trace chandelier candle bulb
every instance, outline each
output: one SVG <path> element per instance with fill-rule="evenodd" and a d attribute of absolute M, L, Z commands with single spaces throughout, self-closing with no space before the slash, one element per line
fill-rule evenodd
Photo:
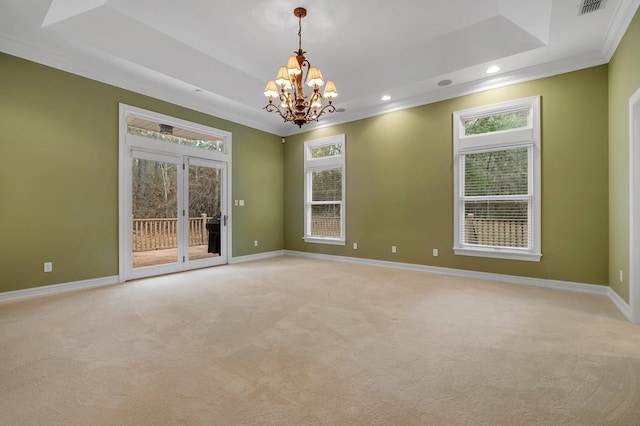
<path fill-rule="evenodd" d="M 325 83 L 320 69 L 314 66 L 305 58 L 301 40 L 302 36 L 301 20 L 307 13 L 306 9 L 299 7 L 294 10 L 294 15 L 299 19 L 299 48 L 294 54 L 288 58 L 287 65 L 280 67 L 275 80 L 269 80 L 264 92 L 270 103 L 263 108 L 269 112 L 275 112 L 286 122 L 294 123 L 300 127 L 312 121 L 319 121 L 319 117 L 326 112 L 333 113 L 336 109 L 332 102 L 338 93 L 335 84 L 332 80 L 327 81 L 323 95 L 319 90 Z M 306 96 L 303 90 L 303 81 L 313 89 L 312 93 Z M 280 100 L 280 105 L 273 103 L 276 99 Z M 327 105 L 322 103 L 326 97 Z"/>

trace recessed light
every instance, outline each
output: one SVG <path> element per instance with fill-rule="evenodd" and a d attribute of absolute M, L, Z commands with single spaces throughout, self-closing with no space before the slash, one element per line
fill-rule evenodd
<path fill-rule="evenodd" d="M 496 73 L 502 69 L 498 66 L 494 65 L 494 66 L 489 67 L 486 71 L 487 74 L 491 74 Z"/>
<path fill-rule="evenodd" d="M 389 95 L 385 95 L 381 97 L 382 102 L 383 101 L 387 101 L 391 99 L 391 97 Z"/>
<path fill-rule="evenodd" d="M 451 84 L 452 82 L 452 80 L 446 79 L 444 80 L 442 80 L 437 83 L 440 86 L 446 86 Z"/>

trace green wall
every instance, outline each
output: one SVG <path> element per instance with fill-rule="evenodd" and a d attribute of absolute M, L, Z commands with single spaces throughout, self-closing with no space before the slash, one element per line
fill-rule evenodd
<path fill-rule="evenodd" d="M 610 243 L 609 284 L 625 301 L 629 302 L 629 201 L 629 99 L 640 87 L 640 11 L 637 12 L 609 64 L 609 124 L 609 185 Z M 623 271 L 623 281 L 619 281 L 619 271 Z"/>
<path fill-rule="evenodd" d="M 640 18 L 637 13 L 610 64 L 448 100 L 288 137 L 285 145 L 280 144 L 280 137 L 162 101 L 0 53 L 0 129 L 0 158 L 4 159 L 0 174 L 0 292 L 118 275 L 118 106 L 120 102 L 233 132 L 233 199 L 245 199 L 246 207 L 233 207 L 233 257 L 285 249 L 612 286 L 628 302 L 628 173 L 628 99 L 640 85 Z M 452 111 L 536 95 L 542 98 L 542 261 L 530 262 L 457 256 L 453 255 L 452 142 Z M 303 241 L 303 141 L 343 133 L 347 136 L 347 246 L 314 245 Z M 54 261 L 54 273 L 42 273 L 42 262 Z M 623 270 L 625 282 L 618 281 L 618 271 Z M 439 248 L 440 256 L 432 257 L 432 248 Z M 392 255 L 390 245 L 397 245 L 398 253 Z M 358 250 L 352 250 L 352 242 L 358 242 Z"/>
<path fill-rule="evenodd" d="M 592 68 L 422 106 L 289 137 L 285 146 L 285 249 L 435 266 L 604 285 L 608 285 L 608 118 L 607 65 Z M 452 112 L 453 111 L 540 94 L 542 102 L 542 261 L 534 262 L 455 256 L 453 250 Z M 346 135 L 346 198 L 347 246 L 334 246 L 303 242 L 303 141 L 341 133 Z M 432 257 L 432 248 L 439 248 L 439 257 Z M 391 254 L 391 245 L 397 245 L 397 254 Z M 358 242 L 358 250 L 352 248 L 352 242 Z"/>
<path fill-rule="evenodd" d="M 233 136 L 232 171 L 234 199 L 245 199 L 246 207 L 233 207 L 233 256 L 283 249 L 283 148 L 279 137 L 201 113 L 4 54 L 0 54 L 0 157 L 3 163 L 0 169 L 0 292 L 118 275 L 118 103 L 124 103 L 232 132 Z M 43 273 L 44 261 L 53 261 L 54 272 Z M 253 240 L 260 240 L 260 247 L 253 247 Z"/>

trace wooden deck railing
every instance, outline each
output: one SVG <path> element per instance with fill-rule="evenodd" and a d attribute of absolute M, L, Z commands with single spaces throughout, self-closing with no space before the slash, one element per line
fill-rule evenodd
<path fill-rule="evenodd" d="M 133 219 L 133 251 L 145 251 L 177 247 L 177 218 L 151 218 L 147 219 Z M 210 218 L 205 213 L 198 217 L 190 217 L 188 224 L 189 246 L 203 245 L 208 243 L 208 235 L 206 227 L 206 223 Z"/>
<path fill-rule="evenodd" d="M 528 224 L 526 220 L 501 220 L 476 218 L 470 215 L 465 218 L 464 233 L 465 243 L 472 244 L 495 246 L 524 248 L 528 247 Z"/>
<path fill-rule="evenodd" d="M 340 217 L 317 217 L 312 219 L 312 226 L 311 235 L 315 235 L 329 237 L 341 237 L 341 228 Z"/>
<path fill-rule="evenodd" d="M 527 221 L 504 221 L 488 219 L 481 219 L 470 216 L 465 219 L 465 242 L 469 244 L 490 245 L 517 247 L 528 247 L 528 236 Z M 177 247 L 177 218 L 153 218 L 149 219 L 133 219 L 133 251 L 145 251 Z M 340 217 L 322 217 L 312 219 L 312 235 L 319 235 L 331 237 L 339 237 L 341 233 Z M 204 214 L 199 217 L 189 218 L 189 246 L 208 244 L 208 232 L 206 228 L 206 222 L 211 218 Z"/>

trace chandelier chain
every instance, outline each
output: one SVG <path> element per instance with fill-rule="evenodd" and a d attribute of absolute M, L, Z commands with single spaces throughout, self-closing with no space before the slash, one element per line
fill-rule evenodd
<path fill-rule="evenodd" d="M 299 16 L 299 29 L 298 33 L 299 39 L 299 50 L 302 50 L 301 43 L 301 24 L 302 16 Z"/>

